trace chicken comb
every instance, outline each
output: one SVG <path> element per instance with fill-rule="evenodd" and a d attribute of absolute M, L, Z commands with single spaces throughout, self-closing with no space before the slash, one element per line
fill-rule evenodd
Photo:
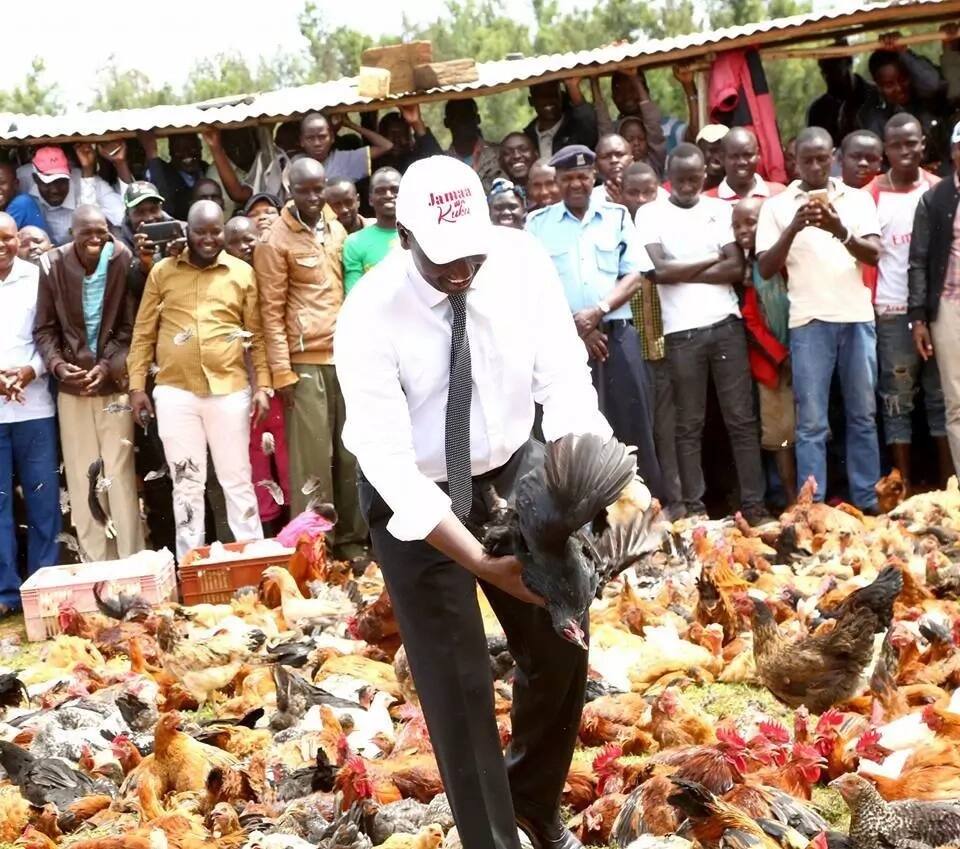
<path fill-rule="evenodd" d="M 607 744 L 595 757 L 592 764 L 594 772 L 598 774 L 602 774 L 607 771 L 623 754 L 623 748 L 616 744 Z"/>
<path fill-rule="evenodd" d="M 718 725 L 716 729 L 716 737 L 722 743 L 740 749 L 745 749 L 747 745 L 746 741 L 733 724 L 732 720 L 725 720 Z"/>
<path fill-rule="evenodd" d="M 870 728 L 859 737 L 856 744 L 856 751 L 860 752 L 879 744 L 881 737 L 880 731 L 876 728 Z"/>
<path fill-rule="evenodd" d="M 783 744 L 791 742 L 791 736 L 789 731 L 783 724 L 771 719 L 759 721 L 758 728 L 761 734 L 770 742 Z"/>
<path fill-rule="evenodd" d="M 832 729 L 838 728 L 843 724 L 844 720 L 843 714 L 835 708 L 831 707 L 822 714 L 818 720 L 815 731 L 819 734 L 826 733 Z"/>

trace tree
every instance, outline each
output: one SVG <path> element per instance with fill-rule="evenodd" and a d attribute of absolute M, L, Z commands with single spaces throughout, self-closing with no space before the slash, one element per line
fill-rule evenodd
<path fill-rule="evenodd" d="M 35 57 L 32 61 L 31 69 L 20 84 L 8 91 L 0 91 L 0 111 L 28 114 L 54 114 L 60 111 L 61 106 L 57 86 L 44 80 L 45 64 L 41 58 Z"/>
<path fill-rule="evenodd" d="M 90 104 L 92 108 L 105 111 L 130 108 L 138 108 L 177 103 L 180 99 L 168 84 L 159 89 L 154 88 L 147 75 L 137 69 L 119 70 L 112 55 L 107 65 L 100 70 L 98 90 Z"/>
<path fill-rule="evenodd" d="M 308 52 L 313 62 L 313 67 L 304 82 L 336 79 L 346 76 L 354 76 L 359 72 L 361 52 L 376 43 L 370 36 L 342 25 L 331 29 L 324 14 L 313 0 L 307 0 L 298 18 L 299 30 L 308 43 Z M 400 38 L 386 39 L 383 43 L 396 43 Z"/>

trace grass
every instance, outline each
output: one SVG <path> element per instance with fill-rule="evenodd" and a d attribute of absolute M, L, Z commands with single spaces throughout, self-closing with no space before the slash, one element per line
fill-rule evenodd
<path fill-rule="evenodd" d="M 719 720 L 730 718 L 741 719 L 752 713 L 759 713 L 782 722 L 791 728 L 793 721 L 793 711 L 782 704 L 765 688 L 747 684 L 733 683 L 713 683 L 704 685 L 689 685 L 683 689 L 684 697 L 696 706 Z"/>
<path fill-rule="evenodd" d="M 845 833 L 849 830 L 850 815 L 849 810 L 842 798 L 835 790 L 820 786 L 814 786 L 812 794 L 813 807 L 836 829 Z"/>

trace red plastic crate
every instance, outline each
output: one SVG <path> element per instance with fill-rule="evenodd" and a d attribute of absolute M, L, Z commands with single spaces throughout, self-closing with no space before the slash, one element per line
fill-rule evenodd
<path fill-rule="evenodd" d="M 105 582 L 104 595 L 114 596 L 121 592 L 140 595 L 153 605 L 176 600 L 176 577 L 173 554 L 164 549 L 159 552 L 143 551 L 129 558 L 114 561 L 74 564 L 41 568 L 22 584 L 20 590 L 28 641 L 42 641 L 61 633 L 58 617 L 61 602 L 70 601 L 81 614 L 97 611 L 93 590 L 96 583 Z"/>
<path fill-rule="evenodd" d="M 229 602 L 237 589 L 246 586 L 258 586 L 264 569 L 272 565 L 288 566 L 293 550 L 272 555 L 260 555 L 217 563 L 205 563 L 194 565 L 195 561 L 209 556 L 210 546 L 203 546 L 189 551 L 178 568 L 180 594 L 183 604 L 188 605 L 203 603 L 216 604 Z M 242 552 L 250 542 L 225 543 L 223 548 L 233 552 Z"/>

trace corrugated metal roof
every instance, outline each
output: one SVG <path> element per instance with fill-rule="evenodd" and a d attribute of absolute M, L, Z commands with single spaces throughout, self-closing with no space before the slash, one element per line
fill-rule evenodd
<path fill-rule="evenodd" d="M 385 107 L 398 100 L 493 91 L 557 75 L 624 64 L 662 64 L 667 57 L 687 58 L 750 44 L 780 44 L 798 36 L 825 37 L 835 33 L 908 20 L 912 22 L 946 18 L 960 12 L 960 0 L 892 0 L 888 2 L 794 16 L 665 39 L 644 39 L 582 51 L 479 63 L 477 82 L 435 89 L 430 92 L 394 97 L 381 102 Z M 160 131 L 191 128 L 212 123 L 235 124 L 276 119 L 320 109 L 374 105 L 373 101 L 357 96 L 356 78 L 343 78 L 339 80 L 253 94 L 231 96 L 197 104 L 161 106 L 130 110 L 77 112 L 48 116 L 0 113 L 0 142 L 45 138 L 92 137 L 156 129 Z"/>

